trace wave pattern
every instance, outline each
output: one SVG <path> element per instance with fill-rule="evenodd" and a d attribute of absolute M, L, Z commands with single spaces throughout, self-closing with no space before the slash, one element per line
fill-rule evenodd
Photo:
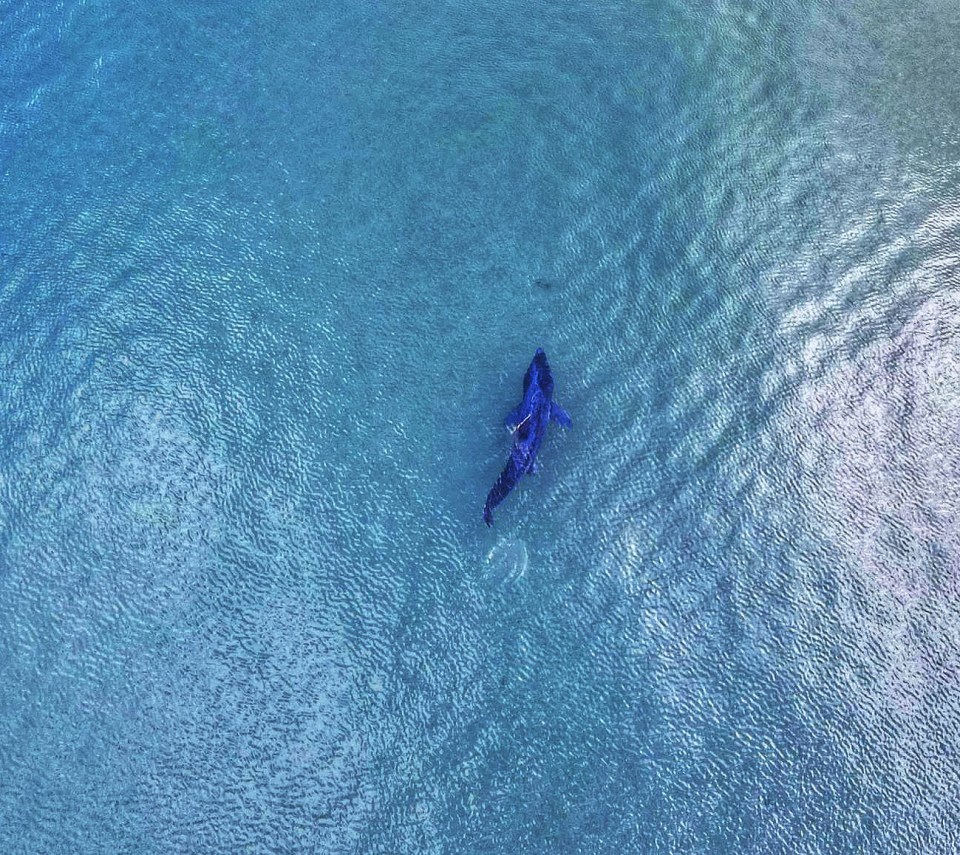
<path fill-rule="evenodd" d="M 23 5 L 0 15 L 0 49 L 15 73 L 0 84 L 0 690 L 0 849 L 6 852 L 444 852 L 949 851 L 956 846 L 958 476 L 956 141 L 950 137 L 949 12 L 929 4 L 938 35 L 863 4 L 517 4 L 478 7 L 451 1 L 416 10 L 381 4 Z M 537 345 L 546 347 L 574 430 L 550 434 L 540 474 L 505 503 L 489 535 L 479 509 L 508 449 L 501 418 L 516 403 L 523 371 Z"/>

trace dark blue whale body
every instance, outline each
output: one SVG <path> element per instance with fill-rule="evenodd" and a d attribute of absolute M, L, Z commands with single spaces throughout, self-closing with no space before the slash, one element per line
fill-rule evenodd
<path fill-rule="evenodd" d="M 536 457 L 545 436 L 549 422 L 554 421 L 568 429 L 572 423 L 570 417 L 560 406 L 552 401 L 554 383 L 545 352 L 539 347 L 523 379 L 523 401 L 506 417 L 506 423 L 513 433 L 513 443 L 508 463 L 487 496 L 483 513 L 486 524 L 491 527 L 493 523 L 492 511 L 509 493 L 516 485 L 524 474 L 536 472 Z"/>

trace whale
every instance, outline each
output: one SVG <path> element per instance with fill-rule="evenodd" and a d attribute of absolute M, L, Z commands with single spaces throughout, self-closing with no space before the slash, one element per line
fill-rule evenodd
<path fill-rule="evenodd" d="M 524 475 L 537 473 L 537 456 L 547 432 L 548 425 L 552 422 L 566 428 L 572 427 L 572 421 L 568 413 L 553 400 L 554 380 L 544 349 L 538 348 L 524 376 L 522 401 L 506 416 L 505 422 L 512 435 L 512 445 L 508 461 L 486 498 L 483 511 L 483 518 L 488 527 L 493 525 L 493 511 L 508 495 Z"/>

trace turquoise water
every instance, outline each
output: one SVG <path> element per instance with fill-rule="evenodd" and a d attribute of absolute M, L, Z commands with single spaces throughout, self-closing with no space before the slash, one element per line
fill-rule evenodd
<path fill-rule="evenodd" d="M 950 852 L 960 849 L 960 326 L 957 11 L 931 0 L 907 13 L 891 2 L 595 3 L 234 3 L 0 2 L 0 557 L 0 851 L 7 853 L 159 852 L 502 853 Z M 501 419 L 518 402 L 523 370 L 542 345 L 575 429 L 549 434 L 538 474 L 503 503 L 489 532 L 480 510 L 509 450 Z"/>

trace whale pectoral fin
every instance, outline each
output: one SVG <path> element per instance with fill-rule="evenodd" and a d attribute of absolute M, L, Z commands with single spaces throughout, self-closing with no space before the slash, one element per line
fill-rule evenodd
<path fill-rule="evenodd" d="M 522 419 L 521 404 L 512 410 L 505 418 L 505 424 L 507 428 L 513 431 Z"/>
<path fill-rule="evenodd" d="M 551 403 L 551 421 L 553 421 L 565 428 L 572 428 L 572 421 L 570 416 L 562 407 L 555 403 Z"/>

